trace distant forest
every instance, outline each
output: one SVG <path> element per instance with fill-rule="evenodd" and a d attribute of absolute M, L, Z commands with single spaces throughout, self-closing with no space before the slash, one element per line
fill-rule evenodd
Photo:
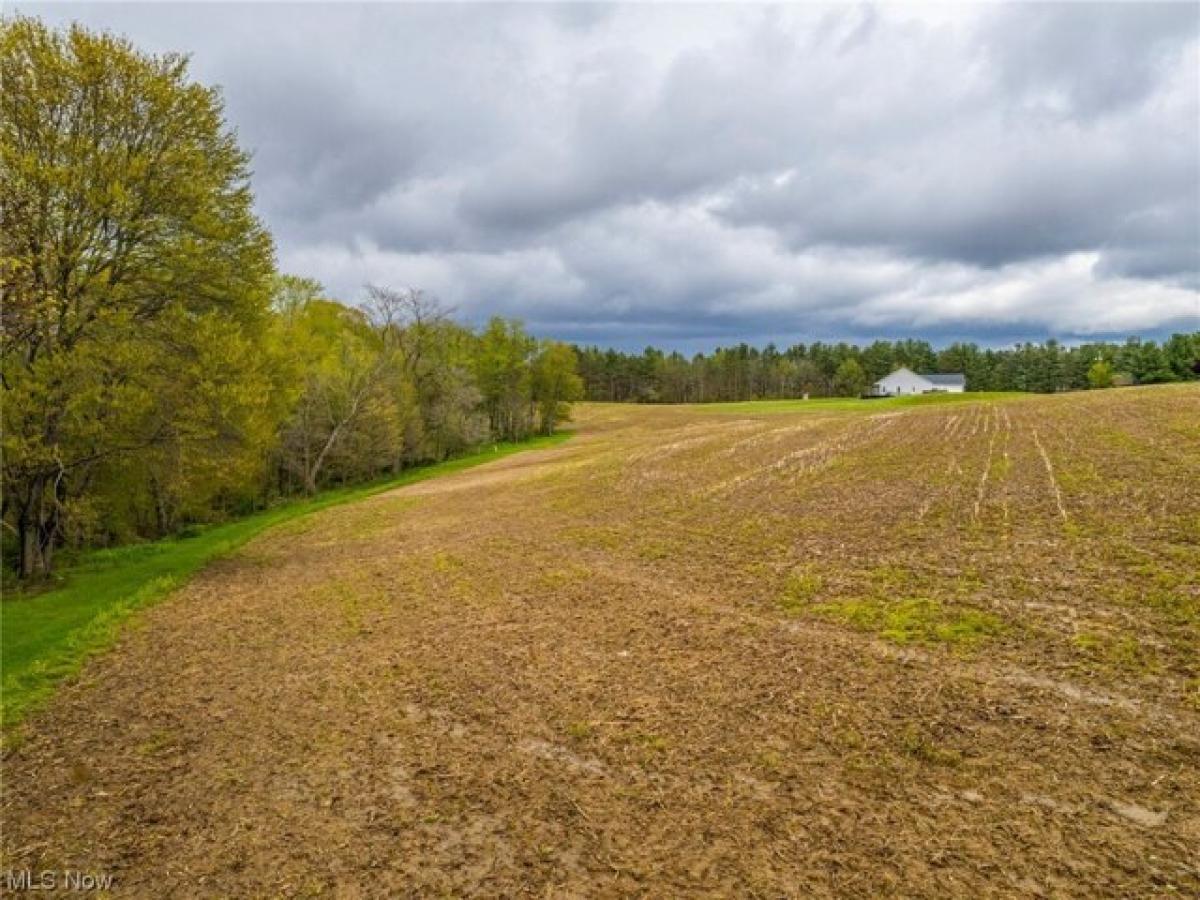
<path fill-rule="evenodd" d="M 1175 334 L 1163 343 L 1132 338 L 1123 343 L 1096 342 L 1070 347 L 1053 340 L 1021 344 L 1009 349 L 985 349 L 971 343 L 954 343 L 938 351 L 924 340 L 878 341 L 864 347 L 843 343 L 800 343 L 780 351 L 773 343 L 761 349 L 744 344 L 690 357 L 649 347 L 639 355 L 595 347 L 576 347 L 586 400 L 679 403 L 860 395 L 874 382 L 902 365 L 918 372 L 964 372 L 968 391 L 1011 391 L 1050 392 L 1200 379 L 1200 332 L 1188 334 Z"/>

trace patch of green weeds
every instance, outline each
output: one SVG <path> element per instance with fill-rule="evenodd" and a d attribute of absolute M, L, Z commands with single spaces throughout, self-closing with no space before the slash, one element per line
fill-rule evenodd
<path fill-rule="evenodd" d="M 779 605 L 785 610 L 790 613 L 800 612 L 806 608 L 814 601 L 824 585 L 823 578 L 818 574 L 808 569 L 802 569 L 793 572 L 788 578 L 781 593 L 778 598 Z"/>
<path fill-rule="evenodd" d="M 1200 711 L 1200 677 L 1190 679 L 1187 685 L 1184 696 L 1184 702 L 1195 710 Z"/>
<path fill-rule="evenodd" d="M 892 602 L 878 599 L 848 599 L 811 606 L 812 611 L 820 617 L 845 624 L 857 630 L 872 632 L 900 644 L 919 643 L 940 643 L 969 647 L 1003 632 L 1004 626 L 1001 620 L 992 614 L 972 609 L 950 608 L 936 601 L 923 598 L 910 598 Z"/>
<path fill-rule="evenodd" d="M 1126 672 L 1154 672 L 1161 666 L 1153 648 L 1144 645 L 1131 635 L 1114 635 L 1091 632 L 1081 632 L 1074 637 L 1072 643 L 1079 654 L 1092 665 L 1100 667 L 1120 670 Z"/>
<path fill-rule="evenodd" d="M 591 571 L 585 567 L 577 565 L 570 565 L 562 568 L 542 570 L 537 576 L 537 580 L 542 586 L 552 589 L 562 589 L 573 585 L 586 584 L 592 577 Z"/>
<path fill-rule="evenodd" d="M 145 756 L 156 756 L 171 750 L 175 745 L 175 739 L 167 730 L 157 730 L 144 741 L 138 745 L 137 749 L 139 753 Z"/>

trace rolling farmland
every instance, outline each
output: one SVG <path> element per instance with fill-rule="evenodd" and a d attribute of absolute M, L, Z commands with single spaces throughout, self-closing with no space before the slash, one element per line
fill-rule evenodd
<path fill-rule="evenodd" d="M 1200 892 L 1200 390 L 1183 386 L 919 403 L 829 402 L 678 406 L 580 405 L 571 441 L 372 497 L 276 527 L 197 576 L 33 717 L 5 762 L 5 866 L 112 871 L 122 892 L 140 896 L 683 895 L 1125 896 Z"/>

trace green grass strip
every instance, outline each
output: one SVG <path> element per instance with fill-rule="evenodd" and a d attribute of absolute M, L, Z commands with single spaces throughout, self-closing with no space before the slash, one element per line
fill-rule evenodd
<path fill-rule="evenodd" d="M 394 477 L 361 486 L 331 490 L 310 499 L 294 501 L 237 520 L 209 527 L 192 536 L 87 552 L 60 573 L 63 585 L 41 593 L 13 593 L 0 604 L 0 723 L 6 736 L 32 711 L 47 700 L 62 680 L 78 672 L 87 659 L 111 646 L 132 614 L 168 596 L 208 563 L 229 554 L 270 527 L 401 486 L 457 472 L 519 452 L 561 444 L 571 436 L 569 431 L 517 443 L 498 443 L 482 451 L 440 463 L 410 469 Z"/>
<path fill-rule="evenodd" d="M 856 398 L 829 398 L 735 401 L 695 404 L 693 408 L 706 413 L 733 414 L 824 413 L 837 412 L 879 412 L 891 409 L 948 405 L 984 401 L 1026 399 L 1034 395 L 1018 392 L 975 392 L 951 393 L 948 392 L 888 397 L 867 400 Z"/>

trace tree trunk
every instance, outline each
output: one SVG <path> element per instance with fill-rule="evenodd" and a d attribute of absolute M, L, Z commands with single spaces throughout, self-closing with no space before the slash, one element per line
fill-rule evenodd
<path fill-rule="evenodd" d="M 37 537 L 36 530 L 26 516 L 23 515 L 18 525 L 20 549 L 19 554 L 19 574 L 22 579 L 28 579 L 34 575 L 37 546 Z"/>
<path fill-rule="evenodd" d="M 148 481 L 154 509 L 156 533 L 160 537 L 166 535 L 171 529 L 173 517 L 169 508 L 169 501 L 157 478 L 152 478 Z"/>
<path fill-rule="evenodd" d="M 46 476 L 40 475 L 33 478 L 26 491 L 18 518 L 18 536 L 19 550 L 18 571 L 22 580 L 48 575 L 51 570 L 53 547 L 58 525 L 56 513 L 47 517 L 45 506 Z"/>
<path fill-rule="evenodd" d="M 337 424 L 326 441 L 313 463 L 305 468 L 305 490 L 310 495 L 317 493 L 317 477 L 322 467 L 326 457 L 336 443 L 345 424 L 350 420 L 350 416 Z M 357 400 L 352 408 L 351 417 L 357 409 Z"/>

